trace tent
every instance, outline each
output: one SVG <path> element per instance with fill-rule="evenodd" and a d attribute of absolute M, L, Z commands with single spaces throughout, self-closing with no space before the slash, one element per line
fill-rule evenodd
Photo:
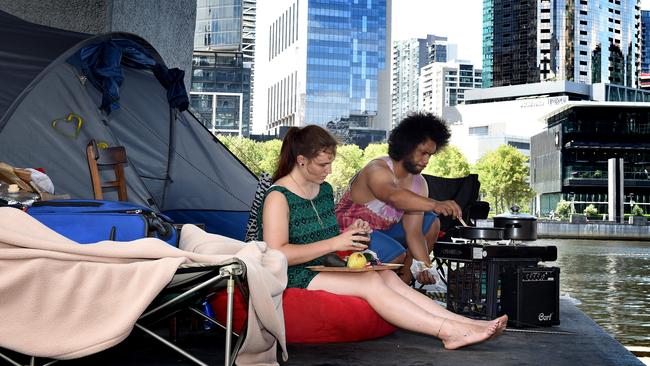
<path fill-rule="evenodd" d="M 258 179 L 186 109 L 173 104 L 186 95 L 183 87 L 164 79 L 164 75 L 182 79 L 180 70 L 167 70 L 161 57 L 149 43 L 136 35 L 125 33 L 113 33 L 95 36 L 56 29 L 30 23 L 0 11 L 0 160 L 16 167 L 43 168 L 54 184 L 57 194 L 69 194 L 73 199 L 92 199 L 93 193 L 84 149 L 92 138 L 101 146 L 125 146 L 129 161 L 126 170 L 129 201 L 146 206 L 167 214 L 178 222 L 204 223 L 209 231 L 242 238 L 244 230 L 241 218 L 249 211 Z M 223 229 L 223 217 L 238 217 L 240 221 L 232 233 Z M 119 49 L 112 59 L 102 59 L 109 51 Z M 99 76 L 107 74 L 113 77 L 108 82 Z M 88 59 L 95 61 L 94 68 L 88 68 Z"/>

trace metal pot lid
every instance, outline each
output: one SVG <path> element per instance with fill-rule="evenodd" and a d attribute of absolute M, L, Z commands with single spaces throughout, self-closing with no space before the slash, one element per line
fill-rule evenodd
<path fill-rule="evenodd" d="M 493 218 L 513 219 L 524 220 L 536 221 L 538 219 L 534 216 L 526 213 L 520 213 L 519 210 L 520 210 L 519 206 L 515 205 L 514 205 L 510 208 L 511 212 L 510 213 L 506 213 L 493 216 L 495 217 Z"/>

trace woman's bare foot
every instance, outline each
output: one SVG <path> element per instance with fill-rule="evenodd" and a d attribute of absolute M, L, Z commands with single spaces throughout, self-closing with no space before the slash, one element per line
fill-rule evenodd
<path fill-rule="evenodd" d="M 491 320 L 477 320 L 468 318 L 462 322 L 469 324 L 482 325 L 480 326 L 488 327 L 491 325 L 496 324 L 497 326 L 494 336 L 498 336 L 504 332 L 507 326 L 508 316 L 504 314 L 504 315 L 498 318 Z"/>
<path fill-rule="evenodd" d="M 485 326 L 454 321 L 449 319 L 447 319 L 442 325 L 441 329 L 438 335 L 446 349 L 455 349 L 484 341 L 490 338 L 495 334 L 500 323 L 496 321 L 492 321 L 489 325 Z"/>

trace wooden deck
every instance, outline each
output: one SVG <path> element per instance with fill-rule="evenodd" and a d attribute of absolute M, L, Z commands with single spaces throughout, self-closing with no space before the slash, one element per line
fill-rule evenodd
<path fill-rule="evenodd" d="M 642 362 L 570 302 L 563 299 L 561 303 L 561 326 L 537 329 L 543 332 L 560 332 L 572 334 L 554 334 L 506 331 L 500 338 L 454 351 L 445 350 L 437 339 L 404 331 L 400 331 L 381 339 L 366 342 L 314 345 L 289 345 L 289 361 L 280 365 L 320 366 L 359 365 L 458 365 L 481 366 L 534 365 L 553 366 L 598 365 L 644 366 Z M 57 363 L 63 365 L 191 365 L 185 359 L 135 330 L 133 335 L 120 345 L 106 351 L 81 359 Z M 179 339 L 179 344 L 210 365 L 223 365 L 223 344 L 222 331 L 183 334 Z"/>
<path fill-rule="evenodd" d="M 433 338 L 402 331 L 378 340 L 349 344 L 311 345 L 290 345 L 288 365 L 472 365 L 480 366 L 525 365 L 543 365 L 547 366 L 576 365 L 644 365 L 637 358 L 593 321 L 568 301 L 561 300 L 561 326 L 547 328 L 539 328 L 539 331 L 564 332 L 572 334 L 557 334 L 509 332 L 494 340 L 455 351 L 448 351 L 443 348 L 441 342 Z"/>

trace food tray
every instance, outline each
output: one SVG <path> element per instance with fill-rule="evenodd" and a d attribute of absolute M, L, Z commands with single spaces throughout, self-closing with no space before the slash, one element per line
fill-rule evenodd
<path fill-rule="evenodd" d="M 365 267 L 361 268 L 333 267 L 323 266 L 324 265 L 312 266 L 305 267 L 313 271 L 324 272 L 350 272 L 348 273 L 363 272 L 375 271 L 384 270 L 394 270 L 399 268 L 403 266 L 403 264 L 385 264 Z"/>

